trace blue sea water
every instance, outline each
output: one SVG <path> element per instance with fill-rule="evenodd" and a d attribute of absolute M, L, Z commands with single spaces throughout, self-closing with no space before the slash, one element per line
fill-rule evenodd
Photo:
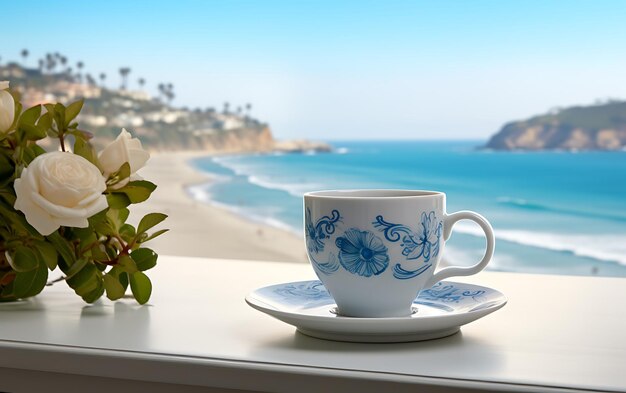
<path fill-rule="evenodd" d="M 447 193 L 447 211 L 474 210 L 488 217 L 496 232 L 496 254 L 490 270 L 585 275 L 626 276 L 626 152 L 497 152 L 476 150 L 482 141 L 426 142 L 422 141 L 382 142 L 346 142 L 333 142 L 336 149 L 333 153 L 301 154 L 258 154 L 208 157 L 195 159 L 194 166 L 215 176 L 212 182 L 190 188 L 189 192 L 199 200 L 224 205 L 246 217 L 302 233 L 302 196 L 305 192 L 323 189 L 386 188 L 438 190 Z M 481 231 L 475 224 L 464 222 L 457 224 L 443 256 L 448 263 L 466 265 L 476 262 L 483 253 L 484 241 Z"/>

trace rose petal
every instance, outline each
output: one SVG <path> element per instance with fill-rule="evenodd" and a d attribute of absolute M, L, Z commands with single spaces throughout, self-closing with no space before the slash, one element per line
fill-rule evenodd
<path fill-rule="evenodd" d="M 58 229 L 60 225 L 56 223 L 52 216 L 40 207 L 32 202 L 32 200 L 25 194 L 31 192 L 24 188 L 25 183 L 22 182 L 21 179 L 15 179 L 14 186 L 17 197 L 14 208 L 23 212 L 26 218 L 27 222 L 41 234 L 45 236 L 49 235 Z"/>

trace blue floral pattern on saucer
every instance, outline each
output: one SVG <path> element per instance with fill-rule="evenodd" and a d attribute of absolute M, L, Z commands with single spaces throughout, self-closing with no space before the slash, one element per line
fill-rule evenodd
<path fill-rule="evenodd" d="M 457 332 L 461 326 L 481 318 L 503 307 L 507 301 L 506 297 L 497 290 L 476 285 L 445 281 L 432 288 L 435 292 L 422 291 L 414 301 L 413 306 L 418 311 L 405 317 L 379 318 L 356 318 L 341 316 L 336 313 L 336 304 L 321 282 L 315 280 L 279 284 L 260 288 L 247 295 L 245 300 L 251 307 L 296 327 L 301 333 L 315 337 L 340 341 L 363 342 L 404 342 L 425 340 L 448 336 Z"/>
<path fill-rule="evenodd" d="M 479 301 L 479 297 L 486 292 L 483 290 L 476 290 L 474 291 L 461 289 L 448 283 L 439 282 L 431 288 L 421 291 L 418 297 L 420 299 L 449 303 L 458 303 L 466 299 L 470 298 L 475 301 Z"/>
<path fill-rule="evenodd" d="M 299 300 L 304 299 L 308 302 L 312 301 L 325 300 L 331 297 L 329 293 L 320 281 L 310 281 L 308 282 L 299 282 L 278 287 L 274 292 L 275 293 L 285 299 L 297 299 Z"/>
<path fill-rule="evenodd" d="M 449 312 L 474 309 L 483 304 L 489 304 L 498 297 L 502 296 L 499 292 L 471 284 L 444 281 L 438 283 L 431 288 L 420 291 L 414 302 L 414 306 L 428 306 Z M 298 308 L 303 309 L 328 305 L 334 305 L 334 300 L 321 281 L 313 280 L 281 284 L 263 288 L 256 292 L 258 297 L 263 299 L 267 303 Z"/>

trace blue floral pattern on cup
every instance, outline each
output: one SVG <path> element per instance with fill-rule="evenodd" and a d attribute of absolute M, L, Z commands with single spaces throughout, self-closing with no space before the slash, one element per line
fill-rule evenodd
<path fill-rule="evenodd" d="M 439 254 L 443 224 L 441 220 L 437 220 L 435 213 L 432 210 L 430 213 L 422 212 L 421 217 L 420 228 L 416 233 L 408 226 L 385 221 L 383 215 L 378 215 L 373 223 L 374 226 L 384 233 L 385 238 L 389 241 L 394 242 L 400 241 L 403 248 L 402 253 L 408 260 L 423 260 L 423 265 L 415 269 L 410 270 L 405 268 L 399 263 L 394 266 L 394 276 L 399 279 L 408 279 L 416 277 L 429 269 L 433 265 L 429 261 Z"/>
<path fill-rule="evenodd" d="M 305 211 L 305 233 L 306 243 L 310 258 L 317 272 L 328 275 L 334 273 L 341 265 L 348 272 L 365 277 L 371 277 L 380 274 L 386 270 L 389 264 L 388 248 L 384 245 L 383 240 L 370 231 L 353 228 L 347 230 L 334 241 L 338 249 L 338 254 L 329 251 L 326 259 L 320 261 L 318 255 L 325 250 L 327 240 L 335 233 L 337 226 L 341 221 L 341 216 L 339 210 L 333 209 L 329 215 L 325 215 L 314 221 L 309 207 Z M 439 255 L 443 228 L 442 220 L 438 220 L 434 211 L 421 213 L 420 224 L 418 231 L 413 231 L 409 226 L 386 221 L 382 215 L 378 215 L 372 223 L 374 227 L 383 232 L 385 239 L 390 242 L 399 242 L 402 249 L 402 255 L 409 261 L 421 261 L 420 265 L 413 269 L 407 269 L 400 263 L 396 263 L 393 268 L 393 276 L 398 279 L 410 279 L 418 276 L 432 267 L 431 259 Z"/>
<path fill-rule="evenodd" d="M 343 236 L 336 238 L 336 244 L 339 249 L 339 261 L 344 268 L 351 273 L 366 277 L 370 277 L 373 275 L 378 275 L 385 271 L 389 263 L 388 249 L 384 245 L 381 239 L 369 231 L 362 231 L 356 228 L 351 228 L 344 232 Z"/>
<path fill-rule="evenodd" d="M 324 216 L 319 219 L 313 225 L 310 209 L 307 207 L 305 215 L 305 226 L 306 242 L 308 250 L 312 253 L 318 254 L 320 252 L 324 250 L 325 240 L 335 232 L 335 227 L 341 218 L 338 210 L 333 210 L 330 216 Z"/>

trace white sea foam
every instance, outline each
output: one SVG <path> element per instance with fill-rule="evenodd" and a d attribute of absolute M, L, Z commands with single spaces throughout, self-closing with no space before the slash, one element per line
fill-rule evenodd
<path fill-rule="evenodd" d="M 307 183 L 284 183 L 274 182 L 262 176 L 251 175 L 247 177 L 249 183 L 268 189 L 280 190 L 288 192 L 291 195 L 299 198 L 303 196 L 306 192 L 310 192 L 312 190 L 324 188 L 318 185 Z"/>
<path fill-rule="evenodd" d="M 597 260 L 615 262 L 626 266 L 626 234 L 621 235 L 605 234 L 561 234 L 555 233 L 534 231 L 510 229 L 495 230 L 496 239 L 518 244 L 561 252 L 565 252 L 582 257 L 592 258 Z M 483 231 L 478 226 L 462 223 L 458 223 L 454 228 L 457 232 L 479 237 L 483 237 Z"/>
<path fill-rule="evenodd" d="M 277 228 L 301 235 L 301 231 L 296 229 L 284 222 L 270 216 L 266 216 L 250 212 L 250 210 L 236 206 L 216 201 L 212 199 L 212 195 L 210 191 L 211 187 L 211 183 L 205 184 L 190 186 L 186 189 L 188 193 L 193 199 L 203 203 L 206 203 L 229 211 L 250 221 Z"/>
<path fill-rule="evenodd" d="M 345 147 L 340 147 L 335 150 L 336 154 L 347 154 L 349 151 L 349 149 Z"/>

